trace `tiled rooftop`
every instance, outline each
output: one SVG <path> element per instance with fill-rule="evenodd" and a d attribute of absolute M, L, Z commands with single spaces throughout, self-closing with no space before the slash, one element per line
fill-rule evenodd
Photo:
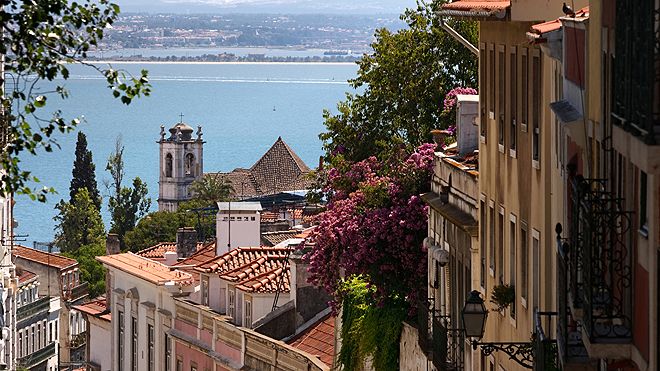
<path fill-rule="evenodd" d="M 286 230 L 288 231 L 283 231 L 269 232 L 261 233 L 261 241 L 262 245 L 267 246 L 274 246 L 289 239 L 294 238 L 301 232 L 298 230 Z"/>
<path fill-rule="evenodd" d="M 305 177 L 310 172 L 309 168 L 285 142 L 279 137 L 273 145 L 250 169 L 238 168 L 228 173 L 207 174 L 206 176 L 220 176 L 227 179 L 232 185 L 236 196 L 247 198 L 272 194 L 285 191 L 303 190 L 309 188 L 311 181 Z"/>
<path fill-rule="evenodd" d="M 34 273 L 24 269 L 18 268 L 17 267 L 16 272 L 19 284 L 20 285 L 21 285 L 28 282 L 37 277 L 38 276 Z"/>
<path fill-rule="evenodd" d="M 556 19 L 537 24 L 531 26 L 532 33 L 542 37 L 546 33 L 558 30 L 561 28 L 561 23 L 560 19 Z M 589 17 L 589 6 L 587 6 L 575 12 L 575 17 L 571 18 L 580 18 Z"/>
<path fill-rule="evenodd" d="M 176 242 L 161 242 L 156 245 L 146 248 L 137 252 L 136 254 L 146 258 L 155 259 L 164 259 L 164 254 L 167 252 L 176 252 Z M 197 250 L 201 249 L 205 244 L 199 241 L 196 248 Z"/>
<path fill-rule="evenodd" d="M 74 306 L 74 308 L 81 312 L 107 321 L 111 321 L 111 313 L 105 311 L 107 310 L 106 301 L 105 297 L 101 297 L 81 305 Z"/>
<path fill-rule="evenodd" d="M 12 249 L 12 253 L 15 257 L 19 257 L 40 264 L 49 266 L 60 269 L 64 269 L 72 267 L 78 264 L 76 260 L 57 254 L 50 253 L 23 246 L 14 246 Z"/>
<path fill-rule="evenodd" d="M 240 247 L 198 265 L 195 269 L 202 272 L 215 273 L 225 280 L 235 283 L 237 288 L 249 292 L 267 293 L 276 292 L 279 287 L 280 292 L 290 292 L 290 271 L 287 264 L 285 264 L 290 248 L 286 247 Z"/>
<path fill-rule="evenodd" d="M 106 256 L 99 256 L 95 258 L 105 265 L 112 267 L 141 278 L 157 285 L 164 285 L 165 283 L 172 282 L 183 286 L 193 284 L 193 276 L 189 273 L 178 270 L 171 270 L 163 264 L 140 256 L 130 252 Z"/>
<path fill-rule="evenodd" d="M 294 347 L 316 356 L 324 363 L 331 367 L 333 363 L 334 349 L 334 331 L 335 317 L 328 315 L 317 323 L 301 333 L 290 341 L 289 344 Z"/>

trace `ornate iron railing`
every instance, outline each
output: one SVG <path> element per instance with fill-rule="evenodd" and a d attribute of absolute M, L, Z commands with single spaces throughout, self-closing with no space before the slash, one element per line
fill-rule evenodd
<path fill-rule="evenodd" d="M 70 341 L 70 348 L 77 348 L 85 344 L 86 342 L 86 332 L 82 332 L 80 333 L 72 336 L 71 340 Z"/>
<path fill-rule="evenodd" d="M 34 366 L 38 365 L 44 362 L 55 355 L 55 342 L 51 342 L 50 344 L 26 356 L 22 357 L 17 360 L 18 365 L 26 368 L 30 368 Z"/>
<path fill-rule="evenodd" d="M 19 322 L 35 315 L 43 311 L 48 312 L 50 305 L 50 297 L 41 297 L 30 303 L 21 306 L 16 309 L 16 321 Z"/>
<path fill-rule="evenodd" d="M 631 232 L 632 222 L 631 213 L 623 210 L 623 200 L 606 191 L 604 181 L 587 179 L 577 176 L 574 180 L 573 208 L 572 212 L 573 226 L 570 232 L 571 242 L 575 241 L 575 245 L 571 244 L 569 248 L 569 264 L 579 262 L 572 259 L 582 259 L 582 270 L 577 272 L 580 283 L 580 274 L 583 278 L 581 295 L 584 309 L 583 324 L 592 342 L 606 341 L 629 342 L 632 334 L 632 236 Z M 573 249 L 582 255 L 573 255 Z"/>
<path fill-rule="evenodd" d="M 535 312 L 535 336 L 533 337 L 534 347 L 534 370 L 541 371 L 560 371 L 560 367 L 558 355 L 557 341 L 548 336 L 543 326 L 543 320 L 545 317 L 547 327 L 552 327 L 552 323 L 558 312 Z"/>
<path fill-rule="evenodd" d="M 73 287 L 72 288 L 65 291 L 65 297 L 66 299 L 71 301 L 75 301 L 88 295 L 88 286 L 87 282 L 83 282 L 78 285 Z"/>
<path fill-rule="evenodd" d="M 562 243 L 558 237 L 557 268 L 557 302 L 558 308 L 556 330 L 558 355 L 564 364 L 575 361 L 581 362 L 588 358 L 587 352 L 582 340 L 581 322 L 573 317 L 569 304 L 568 265 L 568 257 L 567 253 L 571 246 L 566 243 Z"/>
<path fill-rule="evenodd" d="M 660 6 L 656 0 L 642 0 L 636 1 L 616 0 L 616 13 L 615 52 L 612 81 L 613 88 L 612 117 L 615 124 L 620 125 L 635 135 L 641 136 L 647 144 L 660 144 L 660 107 L 657 103 L 660 98 L 660 72 L 656 69 L 660 62 Z"/>
<path fill-rule="evenodd" d="M 442 315 L 434 309 L 433 299 L 429 299 L 429 301 L 419 303 L 417 321 L 415 325 L 418 331 L 418 342 L 421 349 L 426 353 L 428 358 L 434 365 L 436 369 L 446 371 L 454 371 L 463 370 L 464 365 L 465 349 L 466 340 L 464 330 L 457 325 L 453 325 L 450 316 Z"/>

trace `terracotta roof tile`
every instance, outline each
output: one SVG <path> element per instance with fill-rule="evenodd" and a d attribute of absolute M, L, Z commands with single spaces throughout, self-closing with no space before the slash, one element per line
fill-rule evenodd
<path fill-rule="evenodd" d="M 235 283 L 239 289 L 250 292 L 266 293 L 275 292 L 279 287 L 280 292 L 290 292 L 290 274 L 289 265 L 285 263 L 291 248 L 287 247 L 240 247 L 198 265 L 195 270 L 210 273 L 215 273 L 225 280 Z"/>
<path fill-rule="evenodd" d="M 27 282 L 37 277 L 38 276 L 34 273 L 24 269 L 18 268 L 17 267 L 16 271 L 19 284 L 22 284 Z"/>
<path fill-rule="evenodd" d="M 262 245 L 267 246 L 274 246 L 289 239 L 294 238 L 301 232 L 298 230 L 286 230 L 288 231 L 283 231 L 267 232 L 261 233 L 261 241 Z"/>
<path fill-rule="evenodd" d="M 136 254 L 147 258 L 154 259 L 164 259 L 164 254 L 167 252 L 176 252 L 176 242 L 161 242 L 156 245 L 146 248 L 137 252 Z M 196 250 L 201 249 L 205 244 L 199 241 L 197 244 Z"/>
<path fill-rule="evenodd" d="M 152 283 L 159 285 L 164 285 L 165 283 L 172 282 L 183 286 L 193 284 L 193 279 L 192 274 L 178 270 L 170 270 L 170 268 L 159 262 L 154 261 L 129 252 L 125 253 L 106 256 L 99 256 L 95 258 L 104 264 L 115 268 L 141 278 Z"/>
<path fill-rule="evenodd" d="M 81 312 L 104 320 L 111 321 L 111 312 L 107 311 L 107 303 L 105 297 L 101 297 L 81 305 L 74 306 L 74 308 Z"/>
<path fill-rule="evenodd" d="M 289 344 L 294 347 L 316 356 L 324 363 L 332 367 L 334 355 L 334 332 L 335 316 L 327 315 L 315 324 L 289 341 Z"/>
<path fill-rule="evenodd" d="M 555 31 L 561 29 L 561 23 L 560 19 L 556 19 L 533 25 L 531 27 L 533 33 L 541 36 L 545 33 Z M 578 18 L 589 17 L 589 6 L 587 6 L 577 11 L 574 18 Z"/>
<path fill-rule="evenodd" d="M 247 198 L 266 195 L 287 191 L 302 190 L 310 187 L 312 181 L 305 177 L 311 170 L 299 157 L 279 136 L 276 141 L 266 153 L 249 169 L 238 168 L 228 173 L 210 173 L 205 176 L 220 176 L 226 178 L 233 186 L 235 195 Z"/>
<path fill-rule="evenodd" d="M 64 269 L 78 265 L 77 261 L 73 259 L 57 254 L 50 253 L 35 249 L 22 246 L 14 246 L 12 249 L 12 254 L 17 257 L 35 262 L 39 264 L 46 265 L 60 269 Z"/>

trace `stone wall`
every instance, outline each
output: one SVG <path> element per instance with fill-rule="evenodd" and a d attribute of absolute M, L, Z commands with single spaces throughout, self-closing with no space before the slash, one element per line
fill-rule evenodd
<path fill-rule="evenodd" d="M 431 362 L 428 361 L 427 357 L 420 347 L 418 341 L 418 332 L 416 328 L 404 322 L 403 325 L 400 342 L 400 348 L 399 371 L 435 371 L 436 369 Z"/>

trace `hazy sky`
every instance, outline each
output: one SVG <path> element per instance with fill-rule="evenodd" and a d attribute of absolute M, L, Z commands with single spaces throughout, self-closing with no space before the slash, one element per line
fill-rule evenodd
<path fill-rule="evenodd" d="M 239 13 L 286 13 L 290 14 L 301 13 L 327 13 L 380 14 L 400 14 L 406 7 L 415 7 L 415 0 L 114 0 L 113 2 L 119 4 L 123 12 L 145 12 L 208 13 L 224 13 L 228 12 Z"/>

